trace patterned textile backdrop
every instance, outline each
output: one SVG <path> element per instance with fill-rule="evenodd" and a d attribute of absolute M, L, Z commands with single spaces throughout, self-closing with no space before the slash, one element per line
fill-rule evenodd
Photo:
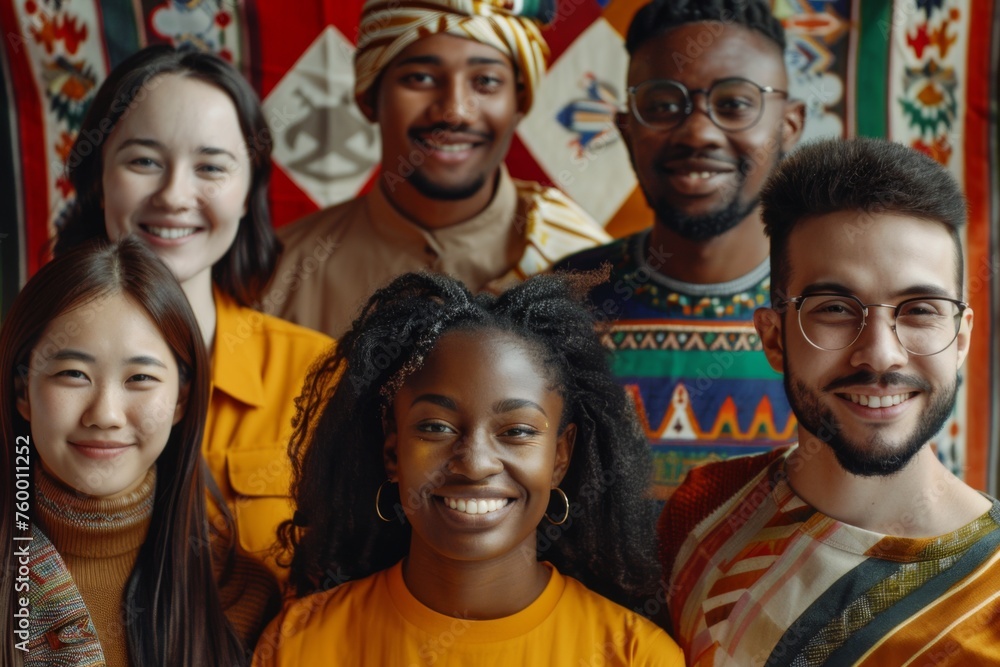
<path fill-rule="evenodd" d="M 4 203 L 0 244 L 0 307 L 6 307 L 21 284 L 45 259 L 45 245 L 74 195 L 61 170 L 88 103 L 109 69 L 139 47 L 155 42 L 192 43 L 218 52 L 238 66 L 260 92 L 272 131 L 276 167 L 271 195 L 276 226 L 353 196 L 373 183 L 379 151 L 378 134 L 351 103 L 353 49 L 362 0 L 277 1 L 273 0 L 0 0 L 0 26 L 5 37 L 0 112 L 0 198 Z M 805 139 L 833 135 L 885 136 L 924 151 L 949 168 L 964 186 L 972 208 L 967 236 L 969 297 L 978 316 L 957 414 L 935 443 L 943 460 L 977 488 L 997 491 L 998 351 L 993 331 L 998 291 L 997 97 L 1000 2 L 981 0 L 772 0 L 773 11 L 784 22 L 790 38 L 786 58 L 792 74 L 792 92 L 809 105 Z M 554 59 L 533 111 L 521 124 L 507 160 L 513 175 L 557 184 L 619 236 L 646 226 L 652 222 L 611 119 L 624 96 L 625 53 L 621 38 L 634 12 L 646 0 L 560 0 L 560 17 L 546 31 Z M 697 58 L 708 44 L 691 43 L 687 56 Z"/>

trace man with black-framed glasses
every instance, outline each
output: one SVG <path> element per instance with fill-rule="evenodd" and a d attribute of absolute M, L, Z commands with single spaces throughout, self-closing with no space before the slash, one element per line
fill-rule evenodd
<path fill-rule="evenodd" d="M 778 168 L 763 192 L 763 217 L 771 248 L 773 306 L 759 309 L 754 318 L 769 363 L 780 373 L 798 422 L 798 444 L 785 450 L 713 464 L 694 470 L 666 506 L 659 525 L 670 582 L 668 602 L 674 633 L 690 665 L 1000 665 L 1000 503 L 966 485 L 942 464 L 929 442 L 945 424 L 954 407 L 960 370 L 969 350 L 973 311 L 964 300 L 961 233 L 967 207 L 956 180 L 931 158 L 901 145 L 875 139 L 829 140 L 802 147 Z"/>
<path fill-rule="evenodd" d="M 614 351 L 613 372 L 637 401 L 654 457 L 653 497 L 664 502 L 693 465 L 790 444 L 796 426 L 779 377 L 765 362 L 752 322 L 754 308 L 770 302 L 768 247 L 759 216 L 759 195 L 766 178 L 799 138 L 804 124 L 804 104 L 788 97 L 784 30 L 764 0 L 668 1 L 656 1 L 642 8 L 632 20 L 625 43 L 630 56 L 626 103 L 616 119 L 640 185 L 655 218 L 653 227 L 599 248 L 583 251 L 556 264 L 556 269 L 590 270 L 611 263 L 611 279 L 591 292 L 591 301 L 613 325 L 604 340 Z"/>

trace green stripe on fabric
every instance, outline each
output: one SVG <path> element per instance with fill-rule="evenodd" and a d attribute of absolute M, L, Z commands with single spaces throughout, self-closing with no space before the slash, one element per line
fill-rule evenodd
<path fill-rule="evenodd" d="M 877 615 L 867 625 L 853 633 L 850 640 L 839 649 L 828 656 L 828 665 L 852 665 L 873 646 L 891 631 L 936 600 L 940 599 L 949 589 L 975 571 L 1000 548 L 1000 528 L 991 532 L 969 548 L 952 566 L 936 575 L 917 589 Z"/>
<path fill-rule="evenodd" d="M 795 660 L 813 638 L 817 634 L 844 611 L 845 606 L 850 604 L 874 586 L 895 573 L 901 567 L 901 563 L 869 558 L 847 572 L 825 591 L 792 623 L 775 646 L 764 667 L 775 667 L 798 664 Z M 831 655 L 829 660 L 824 663 L 830 665 L 848 665 L 853 663 L 833 661 Z M 849 643 L 854 643 L 854 636 Z M 801 664 L 814 664 L 807 662 Z"/>
<path fill-rule="evenodd" d="M 858 135 L 879 138 L 886 137 L 888 117 L 888 101 L 887 91 L 889 47 L 892 27 L 892 3 L 884 0 L 861 0 L 859 9 L 860 19 L 857 54 L 855 103 Z"/>
<path fill-rule="evenodd" d="M 111 69 L 115 67 L 127 57 L 139 50 L 143 46 L 139 41 L 138 19 L 135 13 L 133 0 L 100 0 L 103 23 L 103 37 L 107 50 Z"/>
<path fill-rule="evenodd" d="M 743 379 L 776 379 L 781 377 L 770 366 L 763 352 L 692 351 L 658 350 L 619 350 L 614 353 L 612 367 L 616 376 L 639 377 L 679 377 L 677 370 L 681 368 L 684 375 L 694 377 L 699 370 L 710 378 Z"/>

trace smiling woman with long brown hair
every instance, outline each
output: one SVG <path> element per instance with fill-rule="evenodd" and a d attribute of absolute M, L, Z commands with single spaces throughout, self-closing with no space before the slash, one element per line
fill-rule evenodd
<path fill-rule="evenodd" d="M 264 565 L 236 551 L 226 537 L 209 530 L 206 507 L 205 468 L 200 449 L 208 398 L 208 361 L 195 319 L 184 293 L 167 268 L 141 242 L 128 238 L 118 243 L 103 241 L 85 245 L 47 264 L 28 282 L 13 303 L 0 333 L 0 415 L 5 461 L 13 460 L 14 436 L 30 437 L 29 455 L 33 465 L 31 526 L 29 582 L 16 593 L 30 602 L 29 637 L 12 635 L 12 577 L 4 576 L 0 588 L 3 665 L 165 665 L 189 667 L 243 665 L 277 598 L 277 587 Z M 4 504 L 3 544 L 12 544 L 9 508 Z"/>

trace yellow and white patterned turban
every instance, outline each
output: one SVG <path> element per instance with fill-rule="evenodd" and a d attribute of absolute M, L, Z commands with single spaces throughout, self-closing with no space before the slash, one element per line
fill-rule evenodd
<path fill-rule="evenodd" d="M 361 100 L 366 96 L 384 68 L 408 46 L 419 39 L 436 34 L 450 34 L 474 40 L 494 47 L 511 58 L 525 90 L 518 110 L 525 113 L 531 108 L 535 90 L 545 70 L 549 49 L 535 21 L 515 14 L 511 7 L 514 3 L 510 0 L 367 0 L 363 8 L 355 57 L 355 98 Z"/>

